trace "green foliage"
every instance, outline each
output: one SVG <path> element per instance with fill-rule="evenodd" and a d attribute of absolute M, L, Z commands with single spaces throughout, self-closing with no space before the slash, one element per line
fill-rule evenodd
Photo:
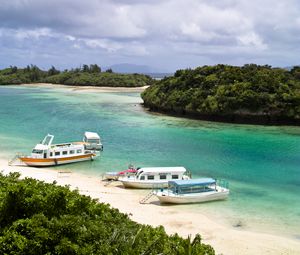
<path fill-rule="evenodd" d="M 80 195 L 77 191 L 70 191 L 68 187 L 62 187 L 28 178 L 19 181 L 19 174 L 11 174 L 4 177 L 0 172 L 0 254 L 108 254 L 204 254 L 215 254 L 211 246 L 202 244 L 199 234 L 192 240 L 191 238 L 183 239 L 176 234 L 168 236 L 165 232 L 163 227 L 154 228 L 150 226 L 138 224 L 130 220 L 127 215 L 121 213 L 116 209 L 110 208 L 108 204 L 99 203 L 87 196 Z"/>
<path fill-rule="evenodd" d="M 253 64 L 249 64 L 242 67 L 223 65 L 196 67 L 196 69 L 176 70 L 174 77 L 168 77 L 163 79 L 143 92 L 142 97 L 146 106 L 152 109 L 174 113 L 186 114 L 208 119 L 254 122 L 260 123 L 285 123 L 300 124 L 300 67 L 295 67 L 290 71 L 278 68 L 273 68 L 269 66 L 260 66 Z"/>
<path fill-rule="evenodd" d="M 16 67 L 12 67 L 1 70 L 0 71 L 0 85 L 18 84 L 34 82 L 38 82 L 48 75 L 47 72 L 43 71 L 36 66 L 34 65 L 27 66 L 27 67 L 23 69 L 19 69 Z"/>
<path fill-rule="evenodd" d="M 53 66 L 47 71 L 42 71 L 36 66 L 32 65 L 27 67 L 23 69 L 19 69 L 16 67 L 12 67 L 0 70 L 0 85 L 2 85 L 43 82 L 47 83 L 71 85 L 92 86 L 126 87 L 137 87 L 149 85 L 153 84 L 154 80 L 150 77 L 146 75 L 140 74 L 119 74 L 115 73 L 110 69 L 106 70 L 106 72 L 101 72 L 101 68 L 96 64 L 88 65 L 84 64 L 81 68 L 77 68 L 61 72 Z"/>
<path fill-rule="evenodd" d="M 113 73 L 113 70 L 110 68 L 108 69 L 104 72 Z"/>
<path fill-rule="evenodd" d="M 108 72 L 96 73 L 84 72 L 86 71 L 80 72 L 75 72 L 71 71 L 69 72 L 64 72 L 56 75 L 50 76 L 44 79 L 43 82 L 57 84 L 73 85 L 90 86 L 90 85 L 95 86 L 121 87 L 134 87 L 145 86 L 153 83 L 153 80 L 149 76 L 138 74 L 120 74 Z"/>
<path fill-rule="evenodd" d="M 60 73 L 59 69 L 58 71 L 53 65 L 48 71 L 48 76 L 50 76 L 55 75 Z"/>

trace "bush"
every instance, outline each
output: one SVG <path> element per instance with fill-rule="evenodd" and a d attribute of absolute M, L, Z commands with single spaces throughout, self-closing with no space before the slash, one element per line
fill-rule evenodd
<path fill-rule="evenodd" d="M 49 184 L 29 178 L 18 180 L 19 174 L 11 174 L 7 176 L 0 175 L 0 254 L 215 254 L 211 246 L 202 244 L 200 236 L 196 236 L 194 240 L 181 238 L 177 234 L 168 236 L 163 227 L 154 228 L 150 226 L 138 224 L 130 220 L 128 216 L 109 206 L 87 196 L 81 195 L 76 191 L 70 191 L 68 187 L 63 187 Z"/>

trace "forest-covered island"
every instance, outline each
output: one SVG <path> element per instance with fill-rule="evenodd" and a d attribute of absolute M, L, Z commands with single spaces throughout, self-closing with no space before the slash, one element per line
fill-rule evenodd
<path fill-rule="evenodd" d="M 81 67 L 68 70 L 60 71 L 53 66 L 48 70 L 46 72 L 35 65 L 29 65 L 24 68 L 20 68 L 13 66 L 0 70 L 0 85 L 13 85 L 22 84 L 43 83 L 47 83 L 69 85 L 109 87 L 140 87 L 153 84 L 154 80 L 150 76 L 142 74 L 126 74 L 114 73 L 112 69 L 108 69 L 104 71 L 96 64 L 89 65 L 84 65 Z"/>
<path fill-rule="evenodd" d="M 253 64 L 248 64 L 241 67 L 225 65 L 207 66 L 199 67 L 194 69 L 178 70 L 174 76 L 164 78 L 145 90 L 142 94 L 144 105 L 152 110 L 171 114 L 180 115 L 207 120 L 240 123 L 267 124 L 281 124 L 300 125 L 300 67 L 294 67 L 290 70 L 268 66 L 261 66 Z"/>
<path fill-rule="evenodd" d="M 49 184 L 29 178 L 19 180 L 20 174 L 15 172 L 5 177 L 0 171 L 0 254 L 63 254 L 69 255 L 76 254 L 159 254 L 200 254 L 211 255 L 216 254 L 211 246 L 203 244 L 199 235 L 194 238 L 181 238 L 176 234 L 168 236 L 163 227 L 154 228 L 148 225 L 142 225 L 130 220 L 128 216 L 111 207 L 107 204 L 100 203 L 88 196 L 80 195 L 76 190 L 72 191 L 67 187 L 58 186 L 54 184 Z"/>
<path fill-rule="evenodd" d="M 96 63 L 68 70 L 59 71 L 53 65 L 49 70 L 45 71 L 34 65 L 28 65 L 25 69 L 14 66 L 0 70 L 0 85 L 7 85 L 41 83 L 86 86 L 113 87 L 140 87 L 150 85 L 141 95 L 145 106 L 154 111 L 206 120 L 239 123 L 268 124 L 279 124 L 300 125 L 300 67 L 296 66 L 288 70 L 281 68 L 273 68 L 267 65 L 263 66 L 248 64 L 241 67 L 225 65 L 205 66 L 193 69 L 177 70 L 173 76 L 157 81 L 145 74 L 125 74 L 115 73 L 110 69 L 103 71 Z"/>

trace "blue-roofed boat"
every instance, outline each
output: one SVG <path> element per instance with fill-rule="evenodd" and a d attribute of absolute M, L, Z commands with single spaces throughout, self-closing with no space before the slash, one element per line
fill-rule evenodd
<path fill-rule="evenodd" d="M 199 179 L 177 180 L 173 180 L 168 182 L 168 188 L 160 190 L 154 193 L 157 196 L 161 203 L 183 204 L 192 203 L 198 203 L 217 200 L 223 200 L 227 198 L 229 194 L 228 183 L 224 182 L 217 183 L 216 179 L 210 178 L 201 178 Z"/>

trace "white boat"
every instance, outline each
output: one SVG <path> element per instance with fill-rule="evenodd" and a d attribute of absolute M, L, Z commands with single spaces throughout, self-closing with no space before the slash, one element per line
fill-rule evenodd
<path fill-rule="evenodd" d="M 115 181 L 119 180 L 119 178 L 126 176 L 131 176 L 136 175 L 137 171 L 141 168 L 136 168 L 132 165 L 129 165 L 128 169 L 122 171 L 114 172 L 106 172 L 103 177 L 104 180 L 111 181 Z"/>
<path fill-rule="evenodd" d="M 222 200 L 227 198 L 229 194 L 228 184 L 223 186 L 217 185 L 216 179 L 208 178 L 203 178 L 199 179 L 181 180 L 168 181 L 168 189 L 162 189 L 153 193 L 156 195 L 161 203 L 183 204 L 192 203 L 198 203 L 216 200 Z"/>
<path fill-rule="evenodd" d="M 49 134 L 45 136 L 42 142 L 37 144 L 32 151 L 31 156 L 19 156 L 18 159 L 24 163 L 29 166 L 51 166 L 71 163 L 89 160 L 92 160 L 99 155 L 98 151 L 99 152 L 103 150 L 103 146 L 101 143 L 100 137 L 97 133 L 89 132 L 85 132 L 83 140 L 84 141 L 67 143 L 57 144 L 52 144 L 54 136 Z"/>
<path fill-rule="evenodd" d="M 140 168 L 135 175 L 131 176 L 126 176 L 119 179 L 126 188 L 139 188 L 143 189 L 152 188 L 167 187 L 168 181 L 175 180 L 189 179 L 187 171 L 184 167 L 147 167 L 143 168 Z"/>

